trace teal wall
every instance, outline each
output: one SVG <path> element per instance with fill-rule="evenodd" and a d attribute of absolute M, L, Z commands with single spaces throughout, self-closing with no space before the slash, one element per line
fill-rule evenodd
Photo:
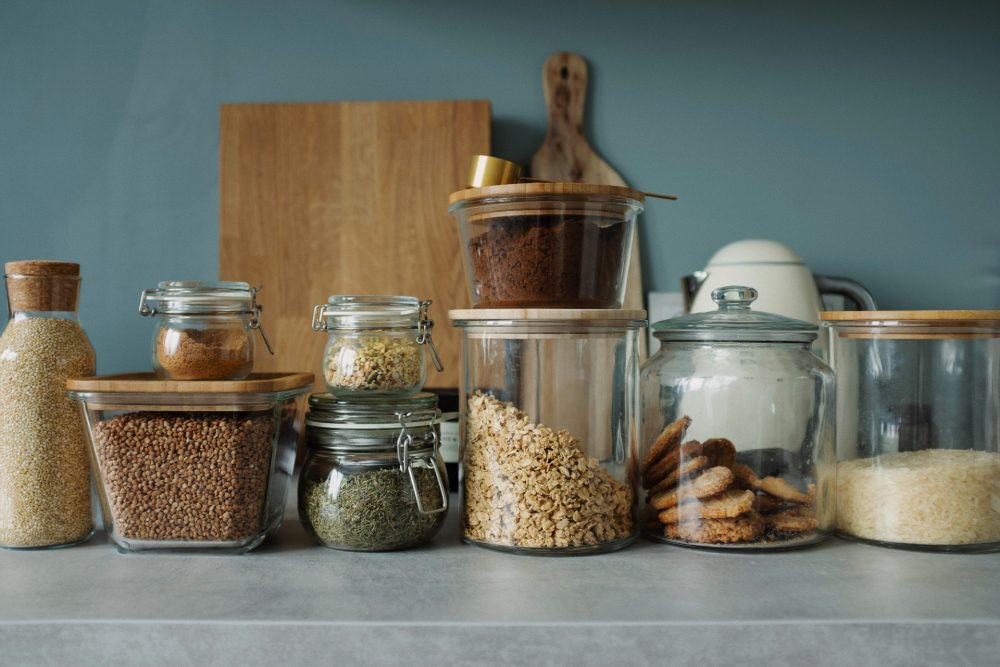
<path fill-rule="evenodd" d="M 101 373 L 146 368 L 150 324 L 136 313 L 139 291 L 165 278 L 214 278 L 217 271 L 218 107 L 222 102 L 393 99 L 488 98 L 494 107 L 494 153 L 526 161 L 545 135 L 540 65 L 555 50 L 578 50 L 592 65 L 588 131 L 597 150 L 635 186 L 682 195 L 680 203 L 651 202 L 641 222 L 646 289 L 676 290 L 680 276 L 703 265 L 716 248 L 738 238 L 771 238 L 790 244 L 816 271 L 853 276 L 869 286 L 883 306 L 901 308 L 1000 308 L 1000 3 L 942 2 L 532 2 L 176 0 L 2 0 L 0 9 L 0 259 L 57 258 L 80 261 L 84 271 L 83 322 L 96 345 Z"/>

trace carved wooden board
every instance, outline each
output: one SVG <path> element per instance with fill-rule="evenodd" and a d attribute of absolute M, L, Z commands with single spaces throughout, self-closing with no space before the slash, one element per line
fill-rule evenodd
<path fill-rule="evenodd" d="M 317 373 L 317 388 L 322 384 L 321 359 L 326 334 L 311 331 L 312 308 L 334 294 L 404 294 L 432 300 L 433 335 L 446 367 L 441 375 L 428 365 L 427 387 L 458 388 L 460 337 L 447 320 L 448 309 L 469 307 L 457 225 L 447 212 L 448 195 L 464 186 L 471 155 L 490 152 L 490 110 L 488 101 L 418 101 L 245 104 L 222 105 L 220 128 L 220 279 L 244 281 L 265 287 L 257 299 L 264 305 L 262 323 L 277 353 L 272 357 L 260 345 L 254 371 L 301 371 Z"/>

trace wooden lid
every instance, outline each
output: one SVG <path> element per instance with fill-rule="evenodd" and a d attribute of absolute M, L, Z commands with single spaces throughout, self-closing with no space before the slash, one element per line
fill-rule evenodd
<path fill-rule="evenodd" d="M 66 389 L 70 391 L 87 392 L 152 394 L 253 394 L 279 392 L 300 389 L 308 389 L 314 383 L 314 375 L 310 373 L 253 373 L 247 379 L 235 381 L 207 380 L 163 380 L 158 378 L 151 372 L 130 373 L 81 378 L 72 378 L 66 381 Z"/>
<path fill-rule="evenodd" d="M 995 339 L 1000 336 L 1000 311 L 980 310 L 927 310 L 923 311 L 831 311 L 819 313 L 821 320 L 828 322 L 839 338 L 918 340 Z"/>
<path fill-rule="evenodd" d="M 23 260 L 21 261 L 13 261 L 5 263 L 5 273 L 9 276 L 14 275 L 37 276 L 80 276 L 80 264 L 71 262 L 51 260 Z"/>
<path fill-rule="evenodd" d="M 528 199 L 541 196 L 564 196 L 568 198 L 592 196 L 601 197 L 629 199 L 639 203 L 644 202 L 645 196 L 641 191 L 626 187 L 583 183 L 547 182 L 529 182 L 505 185 L 499 185 L 476 188 L 469 188 L 452 193 L 449 198 L 449 206 L 461 202 L 469 203 L 488 198 L 497 198 Z"/>
<path fill-rule="evenodd" d="M 911 310 L 909 311 L 826 311 L 820 313 L 820 319 L 824 321 L 837 322 L 848 322 L 862 324 L 873 324 L 879 322 L 924 323 L 957 322 L 977 322 L 996 321 L 1000 326 L 1000 311 L 996 310 Z"/>

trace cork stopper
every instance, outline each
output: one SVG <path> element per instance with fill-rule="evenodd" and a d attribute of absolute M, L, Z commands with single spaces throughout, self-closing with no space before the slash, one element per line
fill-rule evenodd
<path fill-rule="evenodd" d="M 50 311 L 67 312 L 76 310 L 80 276 L 80 267 L 77 263 L 47 260 L 27 260 L 9 262 L 5 264 L 9 308 L 11 312 L 30 311 Z"/>

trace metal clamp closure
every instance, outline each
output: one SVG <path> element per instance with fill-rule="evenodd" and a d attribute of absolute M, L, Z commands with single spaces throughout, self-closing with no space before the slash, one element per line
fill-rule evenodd
<path fill-rule="evenodd" d="M 439 442 L 437 434 L 433 427 L 433 419 L 431 426 L 432 445 L 431 468 L 435 475 L 442 501 L 440 507 L 432 509 L 424 509 L 421 494 L 413 467 L 409 460 L 409 449 L 413 442 L 413 436 L 408 432 L 406 420 L 412 416 L 412 412 L 397 412 L 396 416 L 400 424 L 401 429 L 396 443 L 397 457 L 400 463 L 400 471 L 408 474 L 418 511 L 423 514 L 434 514 L 443 512 L 448 509 L 448 492 L 445 486 L 437 461 Z"/>
<path fill-rule="evenodd" d="M 438 372 L 442 372 L 444 368 L 438 352 L 431 336 L 431 331 L 434 325 L 434 321 L 428 318 L 428 309 L 432 302 L 431 300 L 425 300 L 420 302 L 417 343 L 427 345 L 435 368 Z"/>
<path fill-rule="evenodd" d="M 150 290 L 147 289 L 142 291 L 140 298 L 139 313 L 143 316 L 148 316 L 155 315 L 157 311 L 154 309 L 149 307 L 147 303 L 147 297 Z"/>
<path fill-rule="evenodd" d="M 256 302 L 256 294 L 263 289 L 263 285 L 259 287 L 251 287 L 251 298 L 252 316 L 249 324 L 251 329 L 257 329 L 261 336 L 269 353 L 273 356 L 274 352 L 263 328 L 260 317 L 263 307 Z"/>

